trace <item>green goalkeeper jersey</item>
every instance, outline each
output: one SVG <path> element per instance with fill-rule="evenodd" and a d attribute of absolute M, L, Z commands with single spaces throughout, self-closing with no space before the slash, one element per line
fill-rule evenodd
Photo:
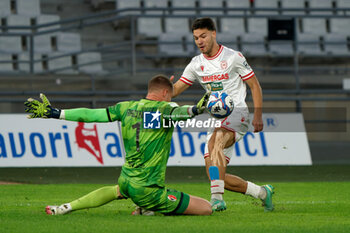
<path fill-rule="evenodd" d="M 179 107 L 176 103 L 170 102 L 164 102 L 143 99 L 139 101 L 132 101 L 122 102 L 108 108 L 109 117 L 111 121 L 121 121 L 124 146 L 126 154 L 125 159 L 125 163 L 123 166 L 121 175 L 129 177 L 135 183 L 145 186 L 157 185 L 162 187 L 164 186 L 166 166 L 169 156 L 173 127 L 168 126 L 172 124 L 166 124 L 166 127 L 163 127 L 163 121 L 174 120 L 183 120 L 193 117 L 187 112 L 192 106 L 185 106 Z M 155 119 L 152 121 L 154 127 L 148 127 L 147 116 Z"/>
<path fill-rule="evenodd" d="M 119 103 L 106 109 L 93 109 L 81 108 L 64 110 L 63 119 L 72 121 L 89 122 L 98 122 L 121 121 L 123 139 L 126 155 L 121 175 L 125 176 L 137 185 L 146 186 L 158 185 L 162 187 L 164 186 L 166 166 L 170 151 L 171 140 L 173 129 L 172 124 L 166 123 L 167 127 L 163 127 L 163 119 L 167 121 L 171 120 L 175 121 L 188 119 L 193 117 L 192 106 L 186 105 L 181 107 L 172 102 L 158 101 L 143 99 L 139 101 L 127 101 Z M 144 115 L 148 113 L 158 117 L 160 113 L 159 128 L 144 128 Z"/>

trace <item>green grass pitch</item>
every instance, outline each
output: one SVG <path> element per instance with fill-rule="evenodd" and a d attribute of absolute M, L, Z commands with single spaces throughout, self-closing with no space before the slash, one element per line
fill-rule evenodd
<path fill-rule="evenodd" d="M 0 214 L 0 226 L 1 232 L 350 232 L 350 182 L 279 182 L 273 184 L 276 188 L 276 194 L 274 198 L 275 206 L 275 212 L 265 213 L 260 202 L 248 197 L 238 194 L 226 192 L 225 197 L 228 209 L 223 212 L 217 212 L 210 216 L 130 216 L 134 206 L 130 200 L 114 201 L 102 207 L 74 212 L 63 216 L 49 216 L 45 214 L 44 209 L 46 204 L 57 204 L 72 200 L 86 193 L 102 186 L 101 184 L 61 184 L 39 185 L 1 185 Z M 208 198 L 208 183 L 171 183 L 169 187 L 206 198 Z"/>
<path fill-rule="evenodd" d="M 275 211 L 268 213 L 264 212 L 260 201 L 243 195 L 226 191 L 224 196 L 227 203 L 227 210 L 223 212 L 217 212 L 210 216 L 131 216 L 134 206 L 130 200 L 114 201 L 104 206 L 93 209 L 78 211 L 62 216 L 47 216 L 44 211 L 46 205 L 59 204 L 73 200 L 107 184 L 112 184 L 118 174 L 115 168 L 48 169 L 44 168 L 22 169 L 0 169 L 0 180 L 18 181 L 32 184 L 22 184 L 0 185 L 0 233 L 31 232 L 160 232 L 261 232 L 350 232 L 350 166 L 341 166 L 282 167 L 228 167 L 229 172 L 238 174 L 259 184 L 270 183 L 275 186 L 276 192 L 274 196 Z M 167 177 L 168 187 L 209 199 L 209 183 L 206 179 L 203 168 L 170 168 Z"/>

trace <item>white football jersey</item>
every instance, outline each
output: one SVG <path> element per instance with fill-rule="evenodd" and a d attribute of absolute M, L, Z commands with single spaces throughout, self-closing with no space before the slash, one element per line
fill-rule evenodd
<path fill-rule="evenodd" d="M 210 84 L 212 91 L 224 91 L 233 98 L 235 107 L 241 107 L 246 108 L 247 106 L 245 102 L 246 94 L 246 84 L 243 82 L 249 79 L 255 75 L 253 71 L 247 62 L 244 56 L 239 52 L 221 45 L 217 54 L 212 57 L 208 57 L 203 54 L 194 57 L 185 69 L 180 80 L 188 85 L 192 85 L 197 79 L 206 91 L 207 89 L 207 84 Z"/>

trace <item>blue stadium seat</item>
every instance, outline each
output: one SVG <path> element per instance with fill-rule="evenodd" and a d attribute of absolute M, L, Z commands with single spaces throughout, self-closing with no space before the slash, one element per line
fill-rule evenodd
<path fill-rule="evenodd" d="M 137 20 L 137 32 L 139 35 L 143 35 L 147 37 L 157 37 L 161 35 L 163 33 L 162 26 L 161 18 L 157 17 L 138 17 Z"/>
<path fill-rule="evenodd" d="M 186 35 L 190 33 L 191 33 L 189 22 L 188 18 L 176 18 L 169 17 L 165 18 L 165 32 L 168 33 L 176 33 L 180 35 Z"/>
<path fill-rule="evenodd" d="M 183 35 L 180 35 L 176 33 L 166 33 L 159 36 L 159 42 L 158 46 L 159 52 L 160 54 L 164 54 L 172 56 L 183 56 L 188 54 L 186 50 L 185 51 L 185 47 L 184 43 L 186 39 Z M 164 43 L 161 42 L 168 42 L 168 44 Z"/>
<path fill-rule="evenodd" d="M 30 71 L 30 64 L 28 63 L 23 63 L 24 60 L 24 62 L 28 62 L 30 61 L 30 57 L 29 53 L 22 53 L 18 55 L 18 61 L 22 61 L 18 63 L 18 69 L 19 71 L 29 73 Z M 42 61 L 40 62 L 35 62 L 34 65 L 34 73 L 39 73 L 43 71 L 43 63 Z M 40 54 L 34 54 L 34 60 L 38 60 L 42 59 L 42 55 Z"/>
<path fill-rule="evenodd" d="M 214 1 L 212 0 L 199 0 L 199 6 L 202 8 L 220 8 L 223 10 L 217 10 L 213 11 L 207 10 L 201 10 L 200 12 L 202 15 L 209 16 L 209 17 L 212 16 L 222 15 L 224 12 L 223 5 L 223 1 L 221 0 Z"/>
<path fill-rule="evenodd" d="M 256 11 L 255 12 L 256 15 L 275 15 L 279 14 L 278 1 L 279 0 L 255 0 L 254 3 L 254 7 Z M 258 11 L 259 8 L 272 8 L 276 10 L 270 11 Z"/>
<path fill-rule="evenodd" d="M 13 64 L 12 55 L 10 54 L 4 54 L 0 53 L 0 61 L 4 62 L 5 62 L 7 63 L 2 63 L 0 62 L 0 73 L 3 72 L 12 72 L 13 70 Z"/>
<path fill-rule="evenodd" d="M 348 0 L 337 0 L 337 5 L 335 5 L 339 8 L 345 8 L 350 9 L 350 1 Z M 339 14 L 343 15 L 344 13 L 344 11 L 338 11 L 338 15 Z M 349 15 L 350 13 L 350 11 L 345 11 L 345 13 Z"/>
<path fill-rule="evenodd" d="M 237 37 L 239 36 L 238 34 L 222 33 L 217 33 L 217 39 L 218 43 L 230 48 L 237 50 L 238 50 L 238 46 Z"/>
<path fill-rule="evenodd" d="M 31 20 L 30 16 L 22 15 L 9 15 L 7 18 L 7 25 L 10 26 L 31 26 Z M 29 29 L 10 29 L 9 32 L 20 33 L 21 32 L 27 33 L 32 31 Z"/>
<path fill-rule="evenodd" d="M 52 40 L 57 38 L 56 37 L 58 33 L 59 35 L 59 32 L 54 32 L 56 33 L 52 33 L 40 35 L 34 37 L 34 51 L 37 53 L 49 53 L 55 50 L 57 50 L 57 48 L 53 48 L 53 47 L 57 46 L 52 44 Z M 36 24 L 39 25 L 50 23 L 57 22 L 61 19 L 58 15 L 49 15 L 43 14 L 45 15 L 40 15 L 36 17 Z M 45 27 L 39 28 L 38 31 L 45 31 L 49 30 L 58 29 L 60 28 L 60 24 L 54 24 L 56 25 Z"/>
<path fill-rule="evenodd" d="M 182 10 L 174 10 L 171 12 L 175 15 L 194 15 L 196 12 L 196 0 L 172 0 L 171 3 L 173 8 L 193 8 L 193 10 L 186 10 L 188 11 Z"/>
<path fill-rule="evenodd" d="M 350 56 L 350 52 L 348 46 L 348 38 L 346 35 L 336 34 L 328 34 L 324 36 L 324 49 L 327 54 L 335 56 Z"/>
<path fill-rule="evenodd" d="M 0 17 L 5 17 L 11 14 L 10 1 L 5 1 L 1 0 L 0 3 Z"/>
<path fill-rule="evenodd" d="M 238 34 L 238 35 L 246 33 L 245 25 L 244 22 L 244 18 L 236 18 L 225 17 L 221 18 L 221 32 L 224 33 L 234 34 Z"/>
<path fill-rule="evenodd" d="M 143 0 L 144 4 L 144 8 L 155 8 L 153 9 L 162 8 L 166 8 L 168 7 L 168 3 L 167 1 L 159 0 Z M 166 14 L 170 13 L 168 11 L 162 12 L 164 11 L 147 11 L 149 10 L 145 11 L 145 14 L 161 15 L 165 13 Z"/>
<path fill-rule="evenodd" d="M 257 34 L 258 34 L 264 37 L 265 36 L 267 36 L 267 29 L 268 31 L 267 24 L 267 18 L 248 18 L 248 33 Z"/>
<path fill-rule="evenodd" d="M 330 21 L 330 29 L 331 33 L 341 34 L 350 36 L 350 18 L 331 18 Z"/>
<path fill-rule="evenodd" d="M 79 33 L 63 32 L 61 32 L 57 34 L 57 51 L 62 52 L 68 52 L 66 53 L 72 52 L 76 52 L 81 51 L 81 38 Z"/>
<path fill-rule="evenodd" d="M 116 0 L 116 9 L 118 10 L 122 10 L 128 8 L 137 8 L 141 9 L 141 1 L 139 0 Z M 136 10 L 134 11 L 121 12 L 120 14 L 123 15 L 137 15 L 141 14 L 141 10 Z"/>
<path fill-rule="evenodd" d="M 59 15 L 47 14 L 42 14 L 36 17 L 36 24 L 39 25 L 43 24 L 52 23 L 60 21 L 60 17 Z M 55 25 L 47 27 L 39 28 L 38 31 L 43 31 L 55 29 L 59 29 L 60 28 L 60 24 L 55 24 Z"/>
<path fill-rule="evenodd" d="M 281 6 L 282 12 L 280 13 L 285 14 L 302 15 L 303 15 L 306 13 L 305 10 L 305 0 L 281 0 Z M 299 9 L 304 9 L 302 10 L 293 10 L 295 11 L 289 10 L 292 8 Z"/>
<path fill-rule="evenodd" d="M 291 41 L 270 41 L 269 44 L 269 51 L 271 55 L 276 56 L 287 56 L 289 57 L 294 55 L 294 51 L 293 44 Z"/>
<path fill-rule="evenodd" d="M 326 23 L 326 19 L 324 18 L 303 18 L 302 22 L 303 28 L 302 33 L 310 34 L 323 35 L 327 33 Z"/>
<path fill-rule="evenodd" d="M 38 35 L 34 37 L 34 52 L 39 53 L 49 53 L 53 51 L 52 45 L 51 42 L 51 38 L 55 35 L 46 34 L 48 35 L 44 34 L 46 35 Z"/>
<path fill-rule="evenodd" d="M 333 4 L 332 6 L 333 0 L 309 0 L 309 9 L 311 10 L 315 8 L 326 9 L 324 10 L 328 9 L 328 11 L 310 11 L 310 14 L 321 15 L 332 15 L 333 13 Z"/>
<path fill-rule="evenodd" d="M 268 53 L 267 52 L 265 44 L 265 38 L 262 34 L 258 34 L 250 33 L 249 34 L 245 34 L 241 36 L 242 45 L 241 46 L 241 50 L 244 55 L 249 56 L 264 56 Z"/>
<path fill-rule="evenodd" d="M 55 73 L 66 74 L 74 74 L 78 73 L 72 69 L 71 68 L 73 64 L 72 61 L 72 56 L 65 56 L 58 58 L 54 59 L 50 59 L 48 62 L 48 66 L 49 70 L 55 72 Z M 51 57 L 57 56 L 64 55 L 64 53 L 58 52 L 54 53 L 49 54 L 49 58 Z M 60 69 L 62 70 L 59 70 Z M 55 71 L 56 70 L 58 71 Z"/>
<path fill-rule="evenodd" d="M 102 67 L 101 60 L 101 54 L 97 52 L 90 52 L 86 53 L 78 54 L 77 59 L 78 65 L 83 65 L 78 67 L 79 71 L 84 73 L 95 74 L 100 74 L 104 72 Z"/>
<path fill-rule="evenodd" d="M 298 48 L 297 50 L 300 55 L 307 56 L 318 56 L 325 55 L 325 52 L 321 49 L 320 36 L 315 34 L 309 34 L 303 33 L 305 34 L 299 34 L 298 37 Z"/>
<path fill-rule="evenodd" d="M 24 50 L 22 47 L 21 37 L 17 36 L 0 36 L 0 53 L 20 53 L 24 51 Z"/>
<path fill-rule="evenodd" d="M 227 8 L 245 8 L 250 9 L 250 1 L 248 0 L 226 0 L 226 4 Z M 230 15 L 243 15 L 244 13 L 249 14 L 251 13 L 250 10 L 245 12 L 241 11 L 228 11 L 227 13 Z"/>
<path fill-rule="evenodd" d="M 17 10 L 17 14 L 21 15 L 34 16 L 39 16 L 40 14 L 40 0 L 17 0 L 16 2 Z"/>

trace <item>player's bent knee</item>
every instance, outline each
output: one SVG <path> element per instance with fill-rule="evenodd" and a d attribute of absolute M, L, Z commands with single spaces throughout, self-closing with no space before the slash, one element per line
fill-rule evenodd
<path fill-rule="evenodd" d="M 116 187 L 116 195 L 118 200 L 121 199 L 127 199 L 127 197 L 125 197 L 121 194 L 120 190 L 119 185 L 114 186 Z"/>
<path fill-rule="evenodd" d="M 207 200 L 197 197 L 193 196 L 190 196 L 190 200 L 189 205 L 184 214 L 193 215 L 210 215 L 212 214 L 212 210 L 211 205 Z"/>

